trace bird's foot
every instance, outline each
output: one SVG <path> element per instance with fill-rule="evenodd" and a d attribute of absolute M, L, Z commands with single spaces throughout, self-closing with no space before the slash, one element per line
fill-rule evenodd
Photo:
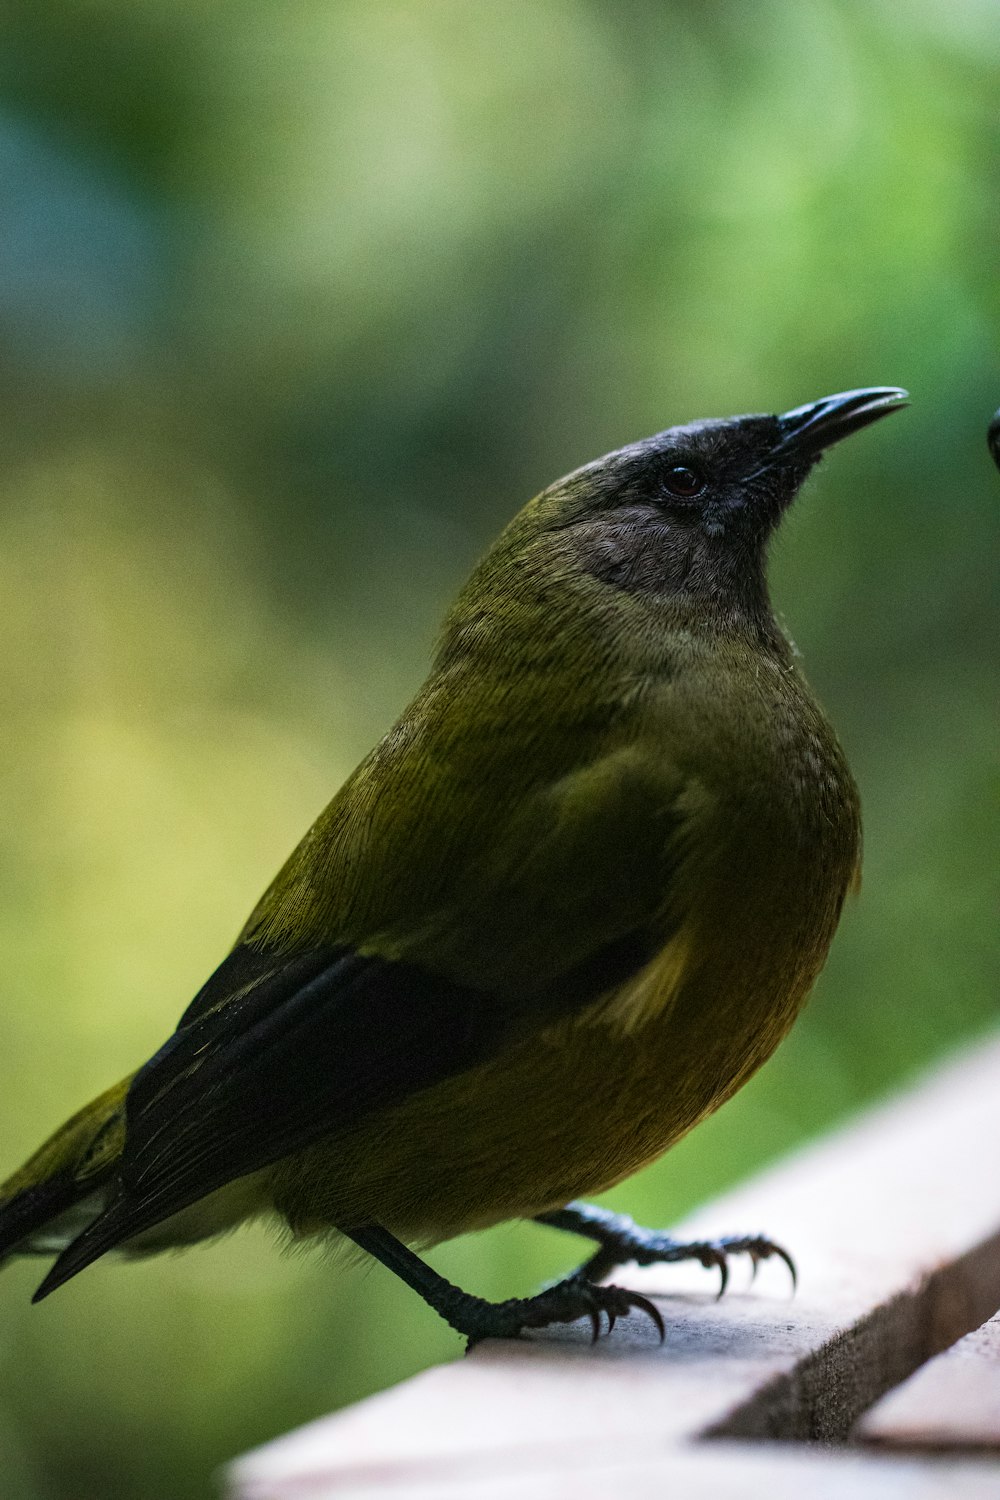
<path fill-rule="evenodd" d="M 626 1218 L 615 1216 L 617 1223 L 606 1227 L 601 1236 L 600 1248 L 581 1269 L 580 1274 L 589 1279 L 603 1279 L 616 1268 L 630 1261 L 642 1266 L 695 1260 L 708 1269 L 717 1268 L 720 1279 L 718 1297 L 722 1297 L 728 1286 L 730 1257 L 746 1254 L 751 1261 L 751 1279 L 755 1278 L 759 1263 L 770 1258 L 780 1259 L 788 1268 L 794 1290 L 797 1280 L 796 1267 L 790 1254 L 779 1244 L 762 1234 L 724 1236 L 712 1239 L 689 1241 L 678 1240 L 666 1232 L 642 1228 Z"/>
<path fill-rule="evenodd" d="M 654 1303 L 641 1294 L 621 1287 L 595 1284 L 578 1273 L 528 1298 L 516 1298 L 495 1304 L 460 1292 L 451 1306 L 438 1308 L 451 1326 L 468 1338 L 468 1349 L 486 1338 L 516 1338 L 524 1331 L 563 1323 L 568 1324 L 586 1316 L 590 1321 L 594 1343 L 601 1334 L 601 1313 L 607 1316 L 607 1333 L 611 1332 L 618 1318 L 637 1310 L 647 1315 L 656 1327 L 661 1343 L 665 1336 L 664 1320 Z"/>
<path fill-rule="evenodd" d="M 356 1229 L 346 1229 L 341 1232 L 411 1286 L 453 1329 L 467 1337 L 469 1349 L 485 1338 L 517 1338 L 524 1330 L 571 1322 L 583 1317 L 590 1319 L 594 1343 L 601 1333 L 601 1313 L 607 1316 L 609 1334 L 618 1319 L 634 1310 L 644 1312 L 657 1328 L 661 1343 L 665 1336 L 663 1320 L 653 1301 L 642 1295 L 616 1286 L 595 1285 L 580 1272 L 543 1290 L 533 1297 L 494 1303 L 467 1292 L 448 1281 L 380 1225 L 371 1225 Z"/>

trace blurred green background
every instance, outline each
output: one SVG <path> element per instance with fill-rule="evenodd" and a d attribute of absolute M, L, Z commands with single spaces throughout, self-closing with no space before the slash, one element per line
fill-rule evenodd
<path fill-rule="evenodd" d="M 867 875 L 812 1004 L 790 1041 L 739 1098 L 667 1159 L 611 1197 L 640 1217 L 664 1223 L 993 1024 L 993 876 L 998 842 L 996 552 L 1000 482 L 984 447 L 985 424 L 1000 401 L 1000 33 L 992 0 L 498 1 L 33 0 L 4 7 L 0 72 L 0 697 L 3 705 L 1 1167 L 9 1170 L 67 1113 L 156 1048 L 291 845 L 421 679 L 437 619 L 472 562 L 516 506 L 557 475 L 607 449 L 685 418 L 788 407 L 855 384 L 904 384 L 913 408 L 835 452 L 785 526 L 774 556 L 774 593 L 849 751 L 866 799 Z M 128 1267 L 102 1263 L 38 1309 L 27 1306 L 40 1267 L 12 1265 L 0 1289 L 0 1474 L 18 1500 L 182 1500 L 211 1493 L 211 1470 L 230 1455 L 458 1351 L 458 1340 L 393 1278 L 280 1255 L 261 1231 L 177 1258 Z M 475 1291 L 502 1298 L 570 1265 L 575 1245 L 527 1225 L 442 1247 L 434 1262 Z"/>

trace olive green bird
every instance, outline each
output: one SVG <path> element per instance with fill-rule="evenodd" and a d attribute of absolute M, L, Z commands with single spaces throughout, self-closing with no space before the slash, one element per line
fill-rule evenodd
<path fill-rule="evenodd" d="M 517 515 L 473 573 L 445 621 L 429 677 L 408 708 L 336 795 L 258 903 L 234 948 L 190 1004 L 173 1035 L 139 1071 L 72 1117 L 0 1191 L 0 1254 L 56 1254 L 36 1297 L 44 1296 L 111 1249 L 140 1254 L 209 1237 L 251 1216 L 275 1217 L 299 1237 L 338 1237 L 384 1262 L 470 1340 L 564 1321 L 643 1308 L 662 1326 L 656 1308 L 634 1292 L 598 1284 L 620 1262 L 695 1259 L 726 1272 L 727 1256 L 785 1254 L 760 1235 L 685 1243 L 581 1203 L 652 1162 L 737 1091 L 786 1035 L 821 969 L 860 859 L 859 801 L 847 763 L 768 601 L 766 543 L 812 466 L 827 447 L 905 403 L 905 391 L 875 388 L 839 394 L 778 416 L 756 415 L 678 426 L 594 461 L 545 490 Z M 535 1297 L 493 1304 L 450 1285 L 415 1254 L 418 1248 L 513 1218 L 533 1218 L 591 1239 L 599 1248 L 577 1273 Z"/>

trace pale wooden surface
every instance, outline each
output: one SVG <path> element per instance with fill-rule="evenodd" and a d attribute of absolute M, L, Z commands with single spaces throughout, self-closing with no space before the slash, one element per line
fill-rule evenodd
<path fill-rule="evenodd" d="M 423 1467 L 406 1476 L 373 1468 L 345 1485 L 343 1478 L 327 1472 L 235 1493 L 284 1500 L 437 1500 L 998 1500 L 1000 1486 L 995 1465 L 960 1459 L 917 1460 L 910 1457 L 866 1457 L 844 1451 L 819 1454 L 780 1445 L 705 1445 L 699 1449 L 652 1449 L 635 1454 L 609 1448 L 595 1453 L 545 1451 L 527 1468 L 520 1464 L 478 1462 L 448 1467 Z"/>
<path fill-rule="evenodd" d="M 1000 1316 L 995 1317 L 916 1371 L 908 1380 L 885 1396 L 860 1422 L 858 1432 L 863 1440 L 888 1446 L 940 1449 L 985 1449 L 1000 1453 Z"/>
<path fill-rule="evenodd" d="M 800 1268 L 800 1293 L 791 1301 L 786 1271 L 766 1263 L 751 1291 L 734 1268 L 732 1292 L 717 1304 L 708 1275 L 696 1267 L 629 1268 L 616 1279 L 655 1295 L 668 1326 L 667 1344 L 661 1349 L 647 1320 L 633 1316 L 593 1348 L 581 1326 L 512 1343 L 494 1343 L 268 1445 L 230 1466 L 228 1495 L 234 1500 L 289 1500 L 293 1496 L 420 1500 L 425 1496 L 611 1496 L 627 1483 L 632 1493 L 757 1497 L 773 1487 L 812 1498 L 862 1493 L 869 1474 L 893 1497 L 1000 1495 L 1000 1467 L 964 1460 L 929 1467 L 918 1460 L 726 1443 L 692 1445 L 697 1437 L 843 1439 L 870 1402 L 1000 1307 L 1000 1044 L 993 1043 L 954 1064 L 903 1098 L 699 1212 L 682 1230 L 696 1234 L 765 1229 L 794 1252 Z"/>

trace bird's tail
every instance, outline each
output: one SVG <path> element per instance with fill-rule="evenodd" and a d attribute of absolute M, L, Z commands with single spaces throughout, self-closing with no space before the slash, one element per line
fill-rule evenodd
<path fill-rule="evenodd" d="M 46 1255 L 59 1254 L 104 1208 L 121 1153 L 125 1129 L 124 1104 L 131 1078 L 127 1078 L 98 1097 L 67 1121 L 13 1176 L 0 1186 L 0 1264 L 12 1255 L 33 1254 Z"/>

